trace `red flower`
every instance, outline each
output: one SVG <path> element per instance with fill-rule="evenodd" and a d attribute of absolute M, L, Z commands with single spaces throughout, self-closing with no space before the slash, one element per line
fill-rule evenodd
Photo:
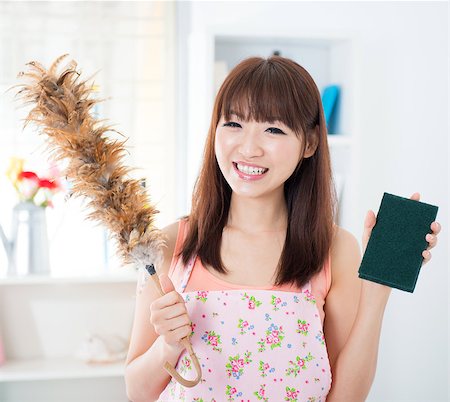
<path fill-rule="evenodd" d="M 34 172 L 28 171 L 23 171 L 19 173 L 18 178 L 20 180 L 25 179 L 29 179 L 34 181 L 39 182 L 40 179 L 39 178 Z"/>
<path fill-rule="evenodd" d="M 22 170 L 24 164 L 22 160 L 19 165 L 11 168 L 8 174 L 11 181 L 18 194 L 21 201 L 30 202 L 38 206 L 44 207 L 44 208 L 53 206 L 51 199 L 57 192 L 63 190 L 64 186 L 58 177 L 59 173 L 55 167 L 53 167 L 49 177 L 39 177 L 35 172 L 31 171 Z"/>
<path fill-rule="evenodd" d="M 58 188 L 56 181 L 51 181 L 47 179 L 40 179 L 39 182 L 39 187 L 42 188 L 46 188 L 52 190 Z"/>

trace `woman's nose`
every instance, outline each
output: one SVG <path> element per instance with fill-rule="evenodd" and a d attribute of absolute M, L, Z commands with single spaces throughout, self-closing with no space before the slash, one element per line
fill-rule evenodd
<path fill-rule="evenodd" d="M 263 148 L 260 142 L 259 136 L 257 132 L 253 130 L 248 130 L 243 133 L 241 142 L 238 150 L 241 155 L 246 158 L 250 158 L 264 155 L 263 154 Z"/>

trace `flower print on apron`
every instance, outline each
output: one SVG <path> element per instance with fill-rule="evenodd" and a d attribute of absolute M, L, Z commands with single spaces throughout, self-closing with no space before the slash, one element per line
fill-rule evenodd
<path fill-rule="evenodd" d="M 181 401 L 194 402 L 252 401 L 275 402 L 324 402 L 331 386 L 331 373 L 321 320 L 308 282 L 299 292 L 252 289 L 184 292 L 195 261 L 195 257 L 188 264 L 177 290 L 183 296 L 192 324 L 191 342 L 202 367 L 202 378 L 199 384 L 191 388 L 186 388 L 172 379 L 161 394 L 157 402 Z M 176 366 L 178 372 L 186 379 L 194 379 L 196 374 L 187 351 L 183 351 Z"/>

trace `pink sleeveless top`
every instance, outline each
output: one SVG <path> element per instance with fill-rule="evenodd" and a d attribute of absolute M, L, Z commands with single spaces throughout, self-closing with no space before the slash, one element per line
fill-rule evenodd
<path fill-rule="evenodd" d="M 181 220 L 174 255 L 169 273 L 176 290 L 183 296 L 192 323 L 191 342 L 202 368 L 202 380 L 194 387 L 188 389 L 172 379 L 158 398 L 158 402 L 179 401 L 217 402 L 226 401 L 285 401 L 324 402 L 331 386 L 331 373 L 323 331 L 323 307 L 325 298 L 330 286 L 330 259 L 318 274 L 300 289 L 294 286 L 260 287 L 231 284 L 216 277 L 203 266 L 198 258 L 193 258 L 184 267 L 181 258 L 176 257 L 181 249 L 185 234 L 186 221 Z M 184 350 L 175 366 L 177 370 L 185 379 L 194 379 L 196 374 L 188 353 Z"/>

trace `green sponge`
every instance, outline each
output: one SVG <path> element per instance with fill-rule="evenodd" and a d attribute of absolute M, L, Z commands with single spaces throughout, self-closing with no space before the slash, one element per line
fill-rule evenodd
<path fill-rule="evenodd" d="M 412 293 L 414 290 L 423 260 L 422 253 L 429 245 L 425 238 L 427 233 L 432 233 L 430 226 L 436 217 L 439 207 L 386 193 L 384 193 L 378 213 L 376 223 L 373 229 L 359 269 L 359 277 Z"/>

